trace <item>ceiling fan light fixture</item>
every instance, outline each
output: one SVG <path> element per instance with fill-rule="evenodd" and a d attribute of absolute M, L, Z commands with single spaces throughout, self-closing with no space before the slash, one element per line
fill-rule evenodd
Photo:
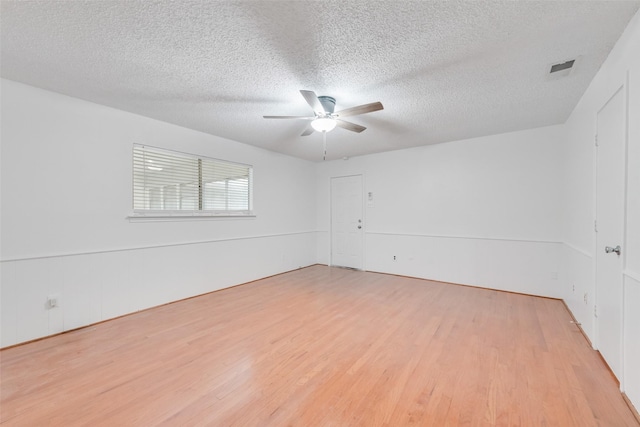
<path fill-rule="evenodd" d="M 316 119 L 311 122 L 313 129 L 319 132 L 328 132 L 332 130 L 336 127 L 336 123 L 335 119 L 325 117 L 321 117 Z"/>

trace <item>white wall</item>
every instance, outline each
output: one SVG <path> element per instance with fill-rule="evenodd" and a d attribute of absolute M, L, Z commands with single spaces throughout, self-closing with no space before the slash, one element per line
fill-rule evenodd
<path fill-rule="evenodd" d="M 560 258 L 560 196 L 562 125 L 542 128 L 322 163 L 318 165 L 318 259 L 324 263 L 330 263 L 329 242 L 330 177 L 363 174 L 366 193 L 373 192 L 375 205 L 365 207 L 365 269 L 546 296 L 560 297 L 562 288 L 557 280 Z"/>
<path fill-rule="evenodd" d="M 635 19 L 634 45 L 629 52 L 634 52 L 634 61 L 629 71 L 629 126 L 627 178 L 627 224 L 625 244 L 626 250 L 624 281 L 625 306 L 624 313 L 624 390 L 636 407 L 640 409 L 640 57 L 637 53 L 640 49 L 640 13 Z"/>
<path fill-rule="evenodd" d="M 595 153 L 594 140 L 597 112 L 619 87 L 624 86 L 627 98 L 629 127 L 628 136 L 626 231 L 624 247 L 624 327 L 622 333 L 624 340 L 623 353 L 624 363 L 621 386 L 636 407 L 640 407 L 640 150 L 640 12 L 632 20 L 576 107 L 565 125 L 567 134 L 564 157 L 565 172 L 563 236 L 564 243 L 563 257 L 566 261 L 563 274 L 567 287 L 563 297 L 589 337 L 593 340 L 595 327 L 593 309 L 595 289 L 594 273 L 595 253 L 595 235 L 593 227 L 595 216 Z M 589 296 L 585 304 L 584 297 L 585 293 Z"/>
<path fill-rule="evenodd" d="M 132 114 L 2 79 L 1 212 L 1 329 L 0 346 L 6 346 L 96 322 L 149 307 L 275 274 L 315 263 L 315 224 L 314 167 L 311 163 Z M 254 203 L 256 218 L 152 222 L 130 222 L 125 218 L 132 210 L 132 143 L 140 143 L 254 165 Z M 60 308 L 46 309 L 47 295 L 59 295 Z"/>

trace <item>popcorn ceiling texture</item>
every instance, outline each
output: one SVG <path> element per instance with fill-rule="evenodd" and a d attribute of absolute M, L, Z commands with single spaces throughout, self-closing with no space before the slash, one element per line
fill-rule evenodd
<path fill-rule="evenodd" d="M 312 115 L 299 90 L 306 89 L 337 98 L 336 111 L 379 100 L 386 109 L 349 119 L 369 128 L 359 135 L 339 128 L 327 135 L 328 159 L 333 159 L 494 134 L 564 122 L 640 4 L 640 1 L 453 1 L 439 2 L 351 0 L 347 1 L 146 1 L 136 0 L 110 1 L 3 1 L 1 19 L 2 77 L 246 143 L 314 161 L 322 160 L 321 134 L 299 137 L 307 122 L 263 119 L 262 115 Z M 578 58 L 572 74 L 556 79 L 547 74 L 551 64 Z"/>

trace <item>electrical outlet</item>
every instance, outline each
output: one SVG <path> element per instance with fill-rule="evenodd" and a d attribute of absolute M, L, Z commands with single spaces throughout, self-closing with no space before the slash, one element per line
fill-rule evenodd
<path fill-rule="evenodd" d="M 396 261 L 396 257 L 394 254 L 393 259 L 395 261 Z"/>
<path fill-rule="evenodd" d="M 47 297 L 47 304 L 48 308 L 54 308 L 59 306 L 59 299 L 57 295 L 51 295 Z"/>
<path fill-rule="evenodd" d="M 588 304 L 588 294 L 589 293 L 585 292 L 583 297 L 585 305 L 586 304 Z"/>
<path fill-rule="evenodd" d="M 572 284 L 572 292 L 575 293 L 575 284 Z"/>

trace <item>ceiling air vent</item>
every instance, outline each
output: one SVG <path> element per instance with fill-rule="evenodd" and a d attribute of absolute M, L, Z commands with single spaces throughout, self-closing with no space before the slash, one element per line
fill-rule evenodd
<path fill-rule="evenodd" d="M 573 67 L 575 60 L 570 60 L 563 63 L 560 63 L 552 65 L 550 69 L 550 74 L 555 73 L 560 71 L 567 70 Z"/>

